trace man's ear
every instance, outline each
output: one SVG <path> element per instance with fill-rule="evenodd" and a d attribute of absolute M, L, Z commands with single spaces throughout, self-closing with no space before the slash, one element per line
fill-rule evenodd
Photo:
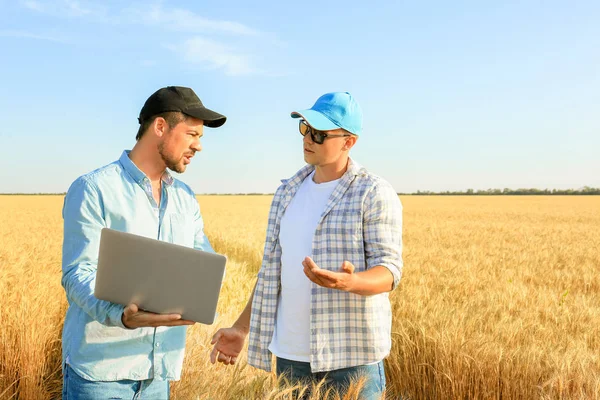
<path fill-rule="evenodd" d="M 348 151 L 355 145 L 358 138 L 356 135 L 352 135 L 348 137 L 347 137 L 345 141 L 344 145 L 342 149 L 346 151 Z"/>
<path fill-rule="evenodd" d="M 157 117 L 154 121 L 152 125 L 152 130 L 155 135 L 161 138 L 168 129 L 168 125 L 165 119 L 161 117 Z"/>

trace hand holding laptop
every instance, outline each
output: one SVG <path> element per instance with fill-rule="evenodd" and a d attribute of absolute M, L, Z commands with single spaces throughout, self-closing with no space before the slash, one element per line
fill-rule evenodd
<path fill-rule="evenodd" d="M 126 328 L 133 329 L 140 327 L 173 326 L 191 325 L 195 322 L 209 325 L 215 322 L 217 304 L 225 270 L 226 260 L 225 256 L 112 229 L 102 228 L 94 294 L 96 298 L 125 306 L 121 319 Z"/>
<path fill-rule="evenodd" d="M 195 322 L 193 321 L 181 319 L 181 315 L 177 314 L 158 314 L 140 310 L 137 305 L 132 303 L 125 307 L 122 317 L 121 316 L 122 321 L 126 328 L 130 329 L 134 329 L 142 327 L 174 326 L 189 325 L 195 324 Z"/>

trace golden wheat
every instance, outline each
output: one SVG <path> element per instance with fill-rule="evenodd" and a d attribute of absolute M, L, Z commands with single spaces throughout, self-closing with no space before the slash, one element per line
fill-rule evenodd
<path fill-rule="evenodd" d="M 440 399 L 600 399 L 600 197 L 416 197 L 404 196 L 404 270 L 401 285 L 391 296 L 394 309 L 392 354 L 386 360 L 389 398 Z M 60 332 L 67 303 L 60 282 L 63 196 L 0 196 L 0 399 L 47 399 L 60 397 L 61 386 L 60 357 Z M 199 196 L 207 234 L 216 250 L 226 254 L 230 260 L 218 310 L 220 317 L 214 326 L 195 325 L 189 330 L 187 352 L 182 380 L 171 385 L 174 399 L 288 399 L 293 388 L 279 388 L 274 376 L 246 366 L 245 353 L 236 367 L 213 366 L 208 362 L 210 336 L 220 327 L 231 325 L 245 304 L 260 265 L 270 196 Z M 339 398 L 356 399 L 355 391 Z M 325 395 L 318 387 L 314 399 Z"/>

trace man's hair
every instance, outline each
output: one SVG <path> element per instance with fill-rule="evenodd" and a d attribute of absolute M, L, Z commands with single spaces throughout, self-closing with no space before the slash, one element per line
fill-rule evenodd
<path fill-rule="evenodd" d="M 136 136 L 136 141 L 140 141 L 139 140 L 151 125 L 152 125 L 156 118 L 161 117 L 165 120 L 169 128 L 172 128 L 181 122 L 187 120 L 187 116 L 181 112 L 175 111 L 173 112 L 165 112 L 158 114 L 154 115 L 148 119 L 141 121 L 139 129 Z"/>

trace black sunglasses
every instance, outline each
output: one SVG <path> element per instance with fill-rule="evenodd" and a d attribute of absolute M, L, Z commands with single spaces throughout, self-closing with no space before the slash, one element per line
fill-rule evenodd
<path fill-rule="evenodd" d="M 326 133 L 323 131 L 316 130 L 312 127 L 304 120 L 299 120 L 299 130 L 302 136 L 309 134 L 313 142 L 317 144 L 323 144 L 324 140 L 329 137 L 344 137 L 351 136 L 351 134 L 343 134 L 339 135 L 331 134 Z"/>

